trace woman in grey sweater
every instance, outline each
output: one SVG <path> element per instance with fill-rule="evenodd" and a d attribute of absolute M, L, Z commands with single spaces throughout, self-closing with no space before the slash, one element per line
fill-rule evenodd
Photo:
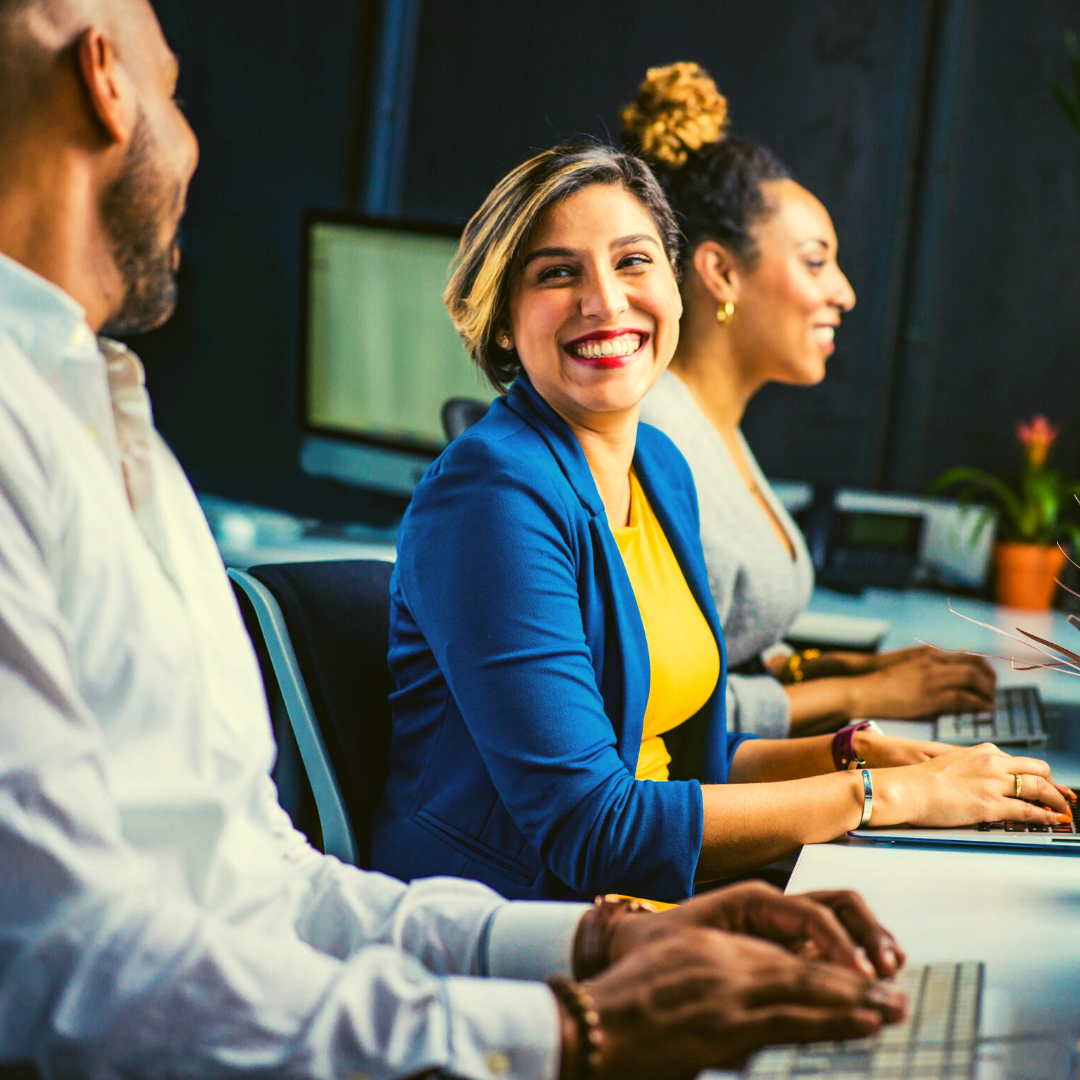
<path fill-rule="evenodd" d="M 779 645 L 794 617 L 805 608 L 813 587 L 813 569 L 801 534 L 768 485 L 739 429 L 747 402 L 768 381 L 810 386 L 822 380 L 840 318 L 855 305 L 855 294 L 837 262 L 837 241 L 829 213 L 813 195 L 789 178 L 781 164 L 764 148 L 725 136 L 727 105 L 708 74 L 694 63 L 651 69 L 636 101 L 622 113 L 625 134 L 655 168 L 688 239 L 683 255 L 683 315 L 678 348 L 670 368 L 644 402 L 641 417 L 670 436 L 691 465 L 699 495 L 703 547 L 732 667 L 758 662 L 763 674 L 734 675 L 728 684 L 729 725 L 771 738 L 833 730 L 855 717 L 911 718 L 941 711 L 990 707 L 996 679 L 986 660 L 916 648 L 873 656 L 843 653 L 792 659 Z"/>

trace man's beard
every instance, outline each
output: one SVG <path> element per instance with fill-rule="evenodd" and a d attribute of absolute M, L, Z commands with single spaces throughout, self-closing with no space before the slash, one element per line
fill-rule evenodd
<path fill-rule="evenodd" d="M 119 308 L 107 321 L 102 333 L 119 337 L 133 335 L 156 328 L 168 319 L 175 309 L 178 291 L 174 258 L 175 238 L 162 245 L 160 238 L 162 219 L 181 199 L 179 188 L 174 186 L 170 208 L 167 182 L 154 160 L 155 145 L 145 114 L 140 113 L 126 157 L 123 172 L 105 194 L 102 206 L 103 223 L 124 288 L 124 298 Z"/>

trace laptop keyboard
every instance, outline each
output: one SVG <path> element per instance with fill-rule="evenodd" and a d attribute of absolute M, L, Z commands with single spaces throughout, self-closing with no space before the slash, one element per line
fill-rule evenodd
<path fill-rule="evenodd" d="M 745 1075 L 754 1080 L 785 1080 L 802 1077 L 841 1077 L 847 1080 L 912 1080 L 931 1077 L 947 1080 L 973 1077 L 975 1067 L 984 966 L 976 962 L 915 965 L 901 972 L 893 981 L 908 994 L 908 1015 L 903 1022 L 883 1028 L 873 1037 L 866 1039 L 773 1048 L 755 1055 Z"/>
<path fill-rule="evenodd" d="M 1044 825 L 1030 824 L 1021 822 L 1001 821 L 980 823 L 970 827 L 976 831 L 988 833 L 992 832 L 1013 833 L 1036 833 L 1078 835 L 1080 823 L 1080 811 L 1075 800 L 1070 800 L 1070 806 L 1073 812 L 1073 821 L 1064 824 Z"/>
<path fill-rule="evenodd" d="M 935 740 L 949 744 L 967 746 L 991 741 L 1000 746 L 1041 746 L 1047 741 L 1047 735 L 1043 705 L 1038 689 L 1034 687 L 1010 687 L 997 690 L 996 708 L 994 712 L 942 714 L 935 718 Z"/>

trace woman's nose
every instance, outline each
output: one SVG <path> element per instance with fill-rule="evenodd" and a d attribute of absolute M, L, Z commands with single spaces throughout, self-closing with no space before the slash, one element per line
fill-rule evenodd
<path fill-rule="evenodd" d="M 580 309 L 583 316 L 603 320 L 610 320 L 625 311 L 629 305 L 618 278 L 613 274 L 601 273 L 589 281 L 581 298 Z"/>
<path fill-rule="evenodd" d="M 856 304 L 856 295 L 847 277 L 838 269 L 839 280 L 837 289 L 832 301 L 842 312 L 850 312 Z"/>

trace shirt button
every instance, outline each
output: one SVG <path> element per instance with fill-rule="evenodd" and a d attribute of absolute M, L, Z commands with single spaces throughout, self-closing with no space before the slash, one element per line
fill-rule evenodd
<path fill-rule="evenodd" d="M 495 1075 L 503 1075 L 509 1072 L 510 1066 L 510 1061 L 508 1056 L 504 1052 L 493 1050 L 488 1053 L 486 1060 L 487 1067 L 490 1072 Z"/>

